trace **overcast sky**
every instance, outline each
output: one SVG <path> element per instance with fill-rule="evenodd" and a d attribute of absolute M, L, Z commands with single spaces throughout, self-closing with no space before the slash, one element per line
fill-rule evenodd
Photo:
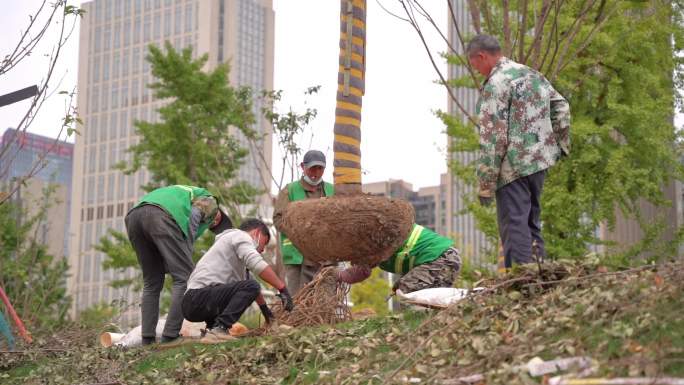
<path fill-rule="evenodd" d="M 433 82 L 437 77 L 415 33 L 409 25 L 389 15 L 381 9 L 376 0 L 368 0 L 366 93 L 363 100 L 362 125 L 362 162 L 364 182 L 384 181 L 390 178 L 407 180 L 415 188 L 439 184 L 439 174 L 446 172 L 446 137 L 443 124 L 432 114 L 435 109 L 446 109 L 447 97 L 445 91 Z M 308 106 L 318 109 L 319 114 L 299 144 L 305 149 L 313 148 L 322 150 L 328 157 L 330 166 L 326 171 L 326 179 L 332 181 L 332 147 L 339 32 L 339 2 L 331 0 L 274 0 L 276 22 L 275 75 L 275 89 L 284 90 L 283 110 L 292 106 L 296 111 L 305 109 L 303 92 L 308 86 L 321 85 L 322 89 L 316 96 L 308 98 Z M 34 14 L 41 0 L 10 0 L 3 2 L 3 11 L 0 15 L 0 54 L 4 57 L 13 47 L 27 23 L 29 14 Z M 44 45 L 38 55 L 33 55 L 25 64 L 0 78 L 0 95 L 37 83 L 45 75 L 47 59 L 41 55 L 52 45 Z M 29 131 L 50 136 L 57 135 L 64 109 L 64 99 L 57 94 L 46 105 Z M 62 82 L 52 89 L 69 90 L 76 86 L 78 57 L 78 28 L 64 51 L 62 64 L 57 70 L 57 79 Z M 13 127 L 17 125 L 29 102 L 25 101 L 0 109 L 0 128 Z M 446 10 L 441 2 L 431 2 L 432 12 L 439 24 L 446 25 Z M 387 8 L 400 12 L 394 0 L 380 0 Z M 277 171 L 280 165 L 278 148 L 274 145 L 274 167 Z M 432 36 L 432 41 L 437 42 L 437 36 Z"/>

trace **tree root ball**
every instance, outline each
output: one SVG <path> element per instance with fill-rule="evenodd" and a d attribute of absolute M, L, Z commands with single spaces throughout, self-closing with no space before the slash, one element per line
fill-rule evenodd
<path fill-rule="evenodd" d="M 403 243 L 408 236 L 414 222 L 414 210 L 411 204 L 404 200 L 368 195 L 352 195 L 350 196 L 339 196 L 291 202 L 283 214 L 283 231 L 307 260 L 318 262 L 334 262 L 347 261 L 360 264 L 377 264 L 392 255 Z"/>

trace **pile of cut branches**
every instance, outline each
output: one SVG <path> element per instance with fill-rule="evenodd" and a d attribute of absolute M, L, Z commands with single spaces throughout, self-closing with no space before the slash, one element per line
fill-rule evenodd
<path fill-rule="evenodd" d="M 280 302 L 271 307 L 279 325 L 285 325 L 298 328 L 321 325 L 330 325 L 351 320 L 351 315 L 347 300 L 349 289 L 349 285 L 336 281 L 336 267 L 325 267 L 317 274 L 311 282 L 303 287 L 293 298 L 295 308 L 290 312 L 285 311 Z M 259 330 L 258 334 L 264 334 L 269 328 Z"/>

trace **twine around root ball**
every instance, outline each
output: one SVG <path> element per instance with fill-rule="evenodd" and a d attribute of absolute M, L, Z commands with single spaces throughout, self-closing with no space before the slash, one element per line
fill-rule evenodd
<path fill-rule="evenodd" d="M 347 301 L 347 296 L 350 288 L 348 284 L 338 282 L 336 278 L 336 267 L 325 267 L 305 286 L 293 297 L 294 308 L 290 313 L 284 310 L 281 303 L 277 303 L 272 306 L 272 311 L 276 319 L 275 325 L 286 325 L 294 328 L 322 325 L 330 325 L 351 320 L 351 313 Z M 256 334 L 266 334 L 271 326 L 267 325 Z"/>

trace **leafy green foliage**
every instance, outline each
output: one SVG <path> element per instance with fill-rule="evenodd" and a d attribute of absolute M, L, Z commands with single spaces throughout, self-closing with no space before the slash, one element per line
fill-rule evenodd
<path fill-rule="evenodd" d="M 109 304 L 100 303 L 92 306 L 79 313 L 78 322 L 81 327 L 92 330 L 102 331 L 105 326 L 106 326 L 117 316 L 120 309 Z"/>
<path fill-rule="evenodd" d="M 360 283 L 352 285 L 351 292 L 351 300 L 353 304 L 353 310 L 360 310 L 370 308 L 374 310 L 376 314 L 384 315 L 389 313 L 388 305 L 386 298 L 390 293 L 391 288 L 383 271 L 378 268 L 374 268 L 369 278 Z"/>
<path fill-rule="evenodd" d="M 56 257 L 48 253 L 46 245 L 39 242 L 37 229 L 45 222 L 48 208 L 51 204 L 53 188 L 49 187 L 43 190 L 43 196 L 36 200 L 23 202 L 24 207 L 33 206 L 36 214 L 32 214 L 15 201 L 8 201 L 0 205 L 0 284 L 4 289 L 17 313 L 30 330 L 45 331 L 60 327 L 67 319 L 67 313 L 71 300 L 66 291 L 66 279 L 69 268 L 66 257 Z"/>
<path fill-rule="evenodd" d="M 150 62 L 153 74 L 157 81 L 150 85 L 155 98 L 168 102 L 158 109 L 160 122 L 156 123 L 141 121 L 135 123 L 137 133 L 140 137 L 140 143 L 129 148 L 133 155 L 132 163 L 119 165 L 129 174 L 144 167 L 151 172 L 151 182 L 143 188 L 148 191 L 169 184 L 189 184 L 207 188 L 229 209 L 231 218 L 239 218 L 238 205 L 251 203 L 258 191 L 255 187 L 235 179 L 238 169 L 244 162 L 248 151 L 239 144 L 238 132 L 247 137 L 256 136 L 251 127 L 255 121 L 252 112 L 252 91 L 247 87 L 232 87 L 229 82 L 229 69 L 227 65 L 220 65 L 210 71 L 204 71 L 208 55 L 193 60 L 190 47 L 178 53 L 168 42 L 163 50 L 151 45 L 146 59 Z"/>
<path fill-rule="evenodd" d="M 281 101 L 283 92 L 282 90 L 275 91 L 263 91 L 261 97 L 263 99 L 265 107 L 261 108 L 264 116 L 271 124 L 274 136 L 282 152 L 281 163 L 281 169 L 282 171 L 280 176 L 272 175 L 273 180 L 279 189 L 283 188 L 285 184 L 296 179 L 299 171 L 299 163 L 298 159 L 302 150 L 298 143 L 303 132 L 317 116 L 317 109 L 313 108 L 307 108 L 303 113 L 299 113 L 291 108 L 285 112 L 278 111 L 275 106 Z M 317 93 L 322 86 L 311 86 L 304 92 L 305 96 L 310 96 Z M 289 178 L 285 178 L 285 171 L 289 168 L 290 174 Z"/>
<path fill-rule="evenodd" d="M 221 65 L 210 71 L 203 71 L 207 61 L 206 55 L 194 60 L 190 48 L 178 52 L 167 42 L 164 51 L 152 45 L 147 57 L 157 81 L 150 85 L 156 98 L 168 102 L 158 110 L 161 121 L 157 123 L 137 121 L 135 125 L 142 141 L 129 149 L 133 155 L 132 163 L 117 165 L 127 173 L 132 173 L 144 167 L 152 173 L 151 182 L 143 188 L 148 191 L 164 185 L 187 184 L 208 188 L 229 210 L 234 224 L 239 224 L 239 205 L 251 203 L 258 191 L 255 187 L 235 180 L 237 170 L 243 164 L 248 151 L 241 146 L 237 137 L 238 133 L 254 140 L 259 139 L 251 127 L 254 122 L 252 111 L 252 91 L 246 87 L 234 87 L 229 84 L 229 67 Z M 136 255 L 126 235 L 110 229 L 95 248 L 107 255 L 102 267 L 122 273 L 129 268 L 138 270 L 138 275 L 132 278 L 112 281 L 112 287 L 132 286 L 136 291 L 141 289 L 142 280 Z M 213 242 L 214 236 L 207 231 L 195 244 L 193 258 L 195 263 Z M 161 302 L 168 304 L 168 294 L 166 290 Z M 170 285 L 167 279 L 165 287 Z"/>
<path fill-rule="evenodd" d="M 628 257 L 656 250 L 662 257 L 677 251 L 668 245 L 679 243 L 681 230 L 677 232 L 674 242 L 663 241 L 664 217 L 653 223 L 641 213 L 641 204 L 644 200 L 661 207 L 668 207 L 672 204 L 663 197 L 662 187 L 684 176 L 680 161 L 679 136 L 673 124 L 674 106 L 682 108 L 682 97 L 675 89 L 683 84 L 681 65 L 683 59 L 677 54 L 684 43 L 684 28 L 682 22 L 682 2 L 603 2 L 584 16 L 580 17 L 584 2 L 572 1 L 563 4 L 555 18 L 555 8 L 546 21 L 542 42 L 542 54 L 546 45 L 561 41 L 560 49 L 547 55 L 512 55 L 515 60 L 534 67 L 545 73 L 571 104 L 572 122 L 571 134 L 572 146 L 571 155 L 549 170 L 544 189 L 542 219 L 547 252 L 551 258 L 570 258 L 586 254 L 588 244 L 602 244 L 595 231 L 602 223 L 611 228 L 615 225 L 616 208 L 628 218 L 636 219 L 646 234 L 643 240 L 622 253 Z M 460 118 L 439 112 L 452 140 L 452 152 L 477 151 L 477 134 L 472 124 L 464 124 Z M 481 208 L 470 195 L 465 197 L 468 211 L 477 218 L 481 229 L 495 245 L 498 238 L 496 230 L 494 209 Z M 504 42 L 501 3 L 487 3 L 491 23 L 482 23 L 483 32 L 497 36 Z M 475 185 L 474 163 L 454 161 L 450 166 L 454 175 L 466 184 Z M 452 81 L 453 87 L 472 87 L 475 83 L 466 77 Z M 569 31 L 579 24 L 575 39 L 554 35 L 553 31 Z M 465 58 L 450 55 L 448 61 L 453 64 L 462 63 Z M 519 1 L 510 1 L 510 10 L 521 9 Z M 511 30 L 516 31 L 519 18 L 511 18 Z M 523 53 L 531 50 L 531 39 L 526 39 Z M 528 10 L 528 20 L 534 20 L 534 12 L 531 6 Z M 566 60 L 561 60 L 567 44 Z"/>

